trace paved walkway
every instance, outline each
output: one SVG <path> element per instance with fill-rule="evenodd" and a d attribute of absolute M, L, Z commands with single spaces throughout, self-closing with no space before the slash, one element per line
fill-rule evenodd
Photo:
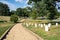
<path fill-rule="evenodd" d="M 32 34 L 26 30 L 24 28 L 21 24 L 21 23 L 17 24 L 10 30 L 10 31 L 6 37 L 7 38 L 3 40 L 38 40 L 37 37 Z"/>

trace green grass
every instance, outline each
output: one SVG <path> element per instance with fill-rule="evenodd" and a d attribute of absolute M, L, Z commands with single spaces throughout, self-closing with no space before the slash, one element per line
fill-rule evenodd
<path fill-rule="evenodd" d="M 0 27 L 0 36 L 1 38 L 2 34 L 10 27 Z"/>
<path fill-rule="evenodd" d="M 13 23 L 0 23 L 0 37 L 4 34 L 6 30 L 7 30 L 15 24 Z"/>
<path fill-rule="evenodd" d="M 0 16 L 0 38 L 6 31 L 7 30 L 11 27 L 13 27 L 14 23 L 10 22 L 10 16 Z"/>
<path fill-rule="evenodd" d="M 39 27 L 35 28 L 34 26 L 26 27 L 27 28 L 41 37 L 45 40 L 60 40 L 60 25 L 57 27 L 53 25 L 48 32 L 44 31 L 44 28 Z"/>
<path fill-rule="evenodd" d="M 33 26 L 26 27 L 24 24 L 24 26 L 30 30 L 35 33 L 41 37 L 45 40 L 60 40 L 60 23 L 59 26 L 55 27 L 57 26 L 53 25 L 50 27 L 48 32 L 44 31 L 44 26 L 43 28 L 39 27 L 36 28 Z M 45 22 L 44 20 L 43 23 Z M 35 20 L 35 22 L 36 22 L 36 21 Z M 47 22 L 48 22 L 48 21 L 47 20 Z"/>
<path fill-rule="evenodd" d="M 28 20 L 26 19 L 24 22 L 30 23 L 28 22 L 33 23 L 49 23 L 51 21 L 49 20 L 30 20 L 32 19 Z"/>

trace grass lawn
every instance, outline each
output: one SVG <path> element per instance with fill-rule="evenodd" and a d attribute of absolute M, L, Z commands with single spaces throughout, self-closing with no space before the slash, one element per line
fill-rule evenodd
<path fill-rule="evenodd" d="M 53 25 L 50 27 L 48 32 L 44 31 L 44 26 L 43 28 L 39 27 L 35 28 L 34 26 L 30 26 L 28 27 L 24 26 L 27 28 L 41 37 L 45 40 L 60 40 L 60 25 L 56 27 L 57 26 Z M 44 21 L 43 20 L 43 22 L 44 22 Z"/>
<path fill-rule="evenodd" d="M 51 21 L 49 20 L 36 20 L 28 19 L 27 21 L 27 18 L 24 22 L 30 23 L 28 22 L 35 23 L 47 23 Z"/>
<path fill-rule="evenodd" d="M 0 38 L 4 33 L 4 32 L 14 25 L 14 23 L 9 23 L 5 22 L 7 23 L 0 23 Z"/>

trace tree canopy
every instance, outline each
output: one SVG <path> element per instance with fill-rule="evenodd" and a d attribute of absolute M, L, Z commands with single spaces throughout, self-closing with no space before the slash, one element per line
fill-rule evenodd
<path fill-rule="evenodd" d="M 0 2 L 0 15 L 4 16 L 8 16 L 10 11 L 10 10 L 7 4 L 4 4 Z"/>
<path fill-rule="evenodd" d="M 19 8 L 16 9 L 16 11 L 12 10 L 11 12 L 7 4 L 4 4 L 0 2 L 0 15 L 3 16 L 9 16 L 14 14 L 20 17 L 33 17 L 31 18 L 36 19 L 38 17 L 46 17 L 51 20 L 54 19 L 58 18 L 57 17 L 57 13 L 58 13 L 56 9 L 56 1 L 58 0 L 29 0 L 28 4 L 32 6 L 32 7 Z"/>
<path fill-rule="evenodd" d="M 29 4 L 33 4 L 33 7 L 32 7 L 34 11 L 35 9 L 39 17 L 40 16 L 45 16 L 46 15 L 48 19 L 50 19 L 51 20 L 56 18 L 57 12 L 55 5 L 57 5 L 54 3 L 58 0 L 29 0 L 28 4 L 29 2 Z"/>

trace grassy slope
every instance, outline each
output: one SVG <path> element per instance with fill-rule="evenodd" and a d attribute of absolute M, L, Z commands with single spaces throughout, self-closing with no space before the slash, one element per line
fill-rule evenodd
<path fill-rule="evenodd" d="M 29 29 L 35 33 L 43 38 L 45 39 L 43 40 L 60 40 L 60 30 L 59 32 L 60 28 L 58 25 L 58 27 L 52 26 L 48 32 L 46 32 L 45 33 L 44 28 L 40 28 L 40 27 L 35 28 L 34 26 L 31 26 L 27 28 Z"/>
<path fill-rule="evenodd" d="M 0 27 L 0 38 L 3 34 L 3 33 L 10 27 Z"/>
<path fill-rule="evenodd" d="M 10 20 L 10 16 L 0 16 L 0 37 L 2 36 L 2 33 L 3 35 L 5 31 L 14 25 L 14 23 L 11 23 Z M 8 21 L 6 22 L 4 22 L 4 21 Z M 3 21 L 2 23 L 1 21 Z"/>
<path fill-rule="evenodd" d="M 8 16 L 0 16 L 0 20 L 10 21 L 10 17 Z"/>

